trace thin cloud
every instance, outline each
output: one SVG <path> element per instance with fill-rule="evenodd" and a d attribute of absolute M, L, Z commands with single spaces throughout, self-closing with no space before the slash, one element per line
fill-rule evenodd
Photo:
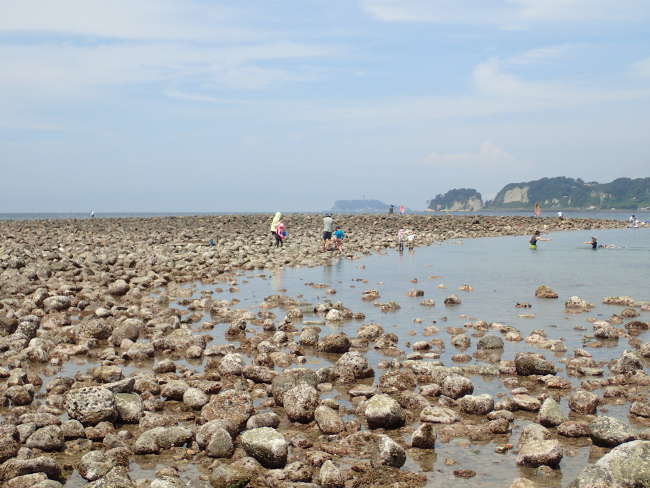
<path fill-rule="evenodd" d="M 634 75 L 639 76 L 645 78 L 650 78 L 650 57 L 645 59 L 644 59 L 637 62 L 632 65 L 631 70 Z"/>
<path fill-rule="evenodd" d="M 477 152 L 442 153 L 436 152 L 431 153 L 424 158 L 423 163 L 436 166 L 451 166 L 464 168 L 468 168 L 504 166 L 510 167 L 517 162 L 516 158 L 503 148 L 487 140 L 481 144 Z"/>

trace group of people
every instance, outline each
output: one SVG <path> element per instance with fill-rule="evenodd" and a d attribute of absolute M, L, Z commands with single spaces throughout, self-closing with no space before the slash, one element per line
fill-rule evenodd
<path fill-rule="evenodd" d="M 535 250 L 537 249 L 537 243 L 543 241 L 549 241 L 552 239 L 548 238 L 542 237 L 542 233 L 537 229 L 532 236 L 529 241 L 529 245 L 530 249 Z M 616 245 L 603 244 L 599 244 L 596 236 L 592 236 L 590 240 L 583 243 L 584 244 L 590 245 L 592 249 L 605 248 L 616 248 Z"/>
<path fill-rule="evenodd" d="M 342 251 L 343 247 L 343 241 L 346 236 L 344 230 L 339 226 L 336 227 L 331 213 L 327 213 L 323 219 L 323 231 L 322 236 L 323 242 L 322 251 L 335 250 Z M 277 212 L 272 220 L 270 228 L 272 238 L 273 238 L 272 244 L 276 247 L 282 247 L 285 240 L 288 236 L 287 230 L 282 218 L 282 212 Z"/>
<path fill-rule="evenodd" d="M 414 231 L 406 229 L 399 229 L 397 237 L 398 245 L 398 249 L 400 252 L 404 250 L 404 242 L 406 241 L 409 250 L 413 250 L 415 243 L 415 235 Z"/>

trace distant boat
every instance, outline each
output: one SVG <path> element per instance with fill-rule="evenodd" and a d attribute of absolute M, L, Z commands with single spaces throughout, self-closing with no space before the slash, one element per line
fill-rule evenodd
<path fill-rule="evenodd" d="M 541 206 L 539 202 L 538 201 L 535 205 L 534 213 L 537 217 L 541 216 L 542 212 L 542 210 Z"/>

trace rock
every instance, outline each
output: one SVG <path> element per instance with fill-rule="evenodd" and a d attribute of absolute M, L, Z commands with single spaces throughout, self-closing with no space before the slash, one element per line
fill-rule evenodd
<path fill-rule="evenodd" d="M 286 369 L 272 380 L 272 393 L 275 400 L 278 405 L 282 406 L 284 395 L 287 391 L 296 386 L 301 384 L 305 384 L 309 386 L 316 387 L 319 382 L 315 371 L 310 369 L 302 368 Z"/>
<path fill-rule="evenodd" d="M 123 296 L 129 291 L 130 287 L 126 281 L 120 279 L 110 284 L 108 290 L 110 295 L 118 297 Z"/>
<path fill-rule="evenodd" d="M 326 320 L 330 322 L 339 322 L 344 320 L 344 318 L 343 314 L 340 310 L 334 309 L 330 309 L 327 313 L 325 317 Z"/>
<path fill-rule="evenodd" d="M 477 349 L 483 349 L 490 350 L 499 349 L 503 349 L 504 345 L 504 341 L 501 337 L 492 335 L 487 335 L 480 338 L 477 344 Z"/>
<path fill-rule="evenodd" d="M 553 290 L 549 287 L 545 285 L 542 285 L 537 288 L 535 292 L 535 296 L 539 298 L 552 299 L 556 299 L 558 298 L 558 294 Z"/>
<path fill-rule="evenodd" d="M 209 402 L 210 398 L 206 393 L 199 389 L 190 387 L 184 392 L 183 397 L 183 403 L 194 409 L 200 409 Z"/>
<path fill-rule="evenodd" d="M 374 371 L 370 367 L 367 359 L 360 353 L 356 351 L 345 352 L 337 361 L 335 368 L 335 374 L 339 377 L 342 382 L 350 382 L 359 379 L 371 377 L 374 375 Z"/>
<path fill-rule="evenodd" d="M 56 451 L 61 450 L 64 446 L 64 437 L 60 427 L 57 425 L 48 425 L 37 430 L 29 437 L 25 445 L 30 448 L 36 448 L 45 451 Z"/>
<path fill-rule="evenodd" d="M 308 423 L 314 420 L 314 413 L 320 399 L 318 393 L 315 388 L 309 385 L 302 383 L 288 390 L 284 393 L 283 400 L 284 408 L 290 421 L 304 423 Z"/>
<path fill-rule="evenodd" d="M 83 388 L 72 390 L 66 394 L 65 398 L 64 407 L 69 417 L 79 421 L 85 425 L 94 425 L 102 421 L 112 421 L 118 416 L 113 393 L 108 389 L 101 387 L 83 387 Z"/>
<path fill-rule="evenodd" d="M 630 409 L 630 413 L 641 417 L 650 418 L 650 401 L 636 401 L 632 403 Z"/>
<path fill-rule="evenodd" d="M 106 475 L 115 465 L 114 458 L 107 456 L 104 451 L 95 450 L 87 453 L 82 456 L 77 466 L 80 475 L 87 481 L 94 481 L 99 479 Z"/>
<path fill-rule="evenodd" d="M 518 375 L 523 376 L 556 374 L 555 366 L 541 355 L 533 353 L 519 352 L 515 358 L 515 367 Z"/>
<path fill-rule="evenodd" d="M 136 441 L 134 447 L 135 454 L 154 454 L 166 449 L 177 446 L 181 446 L 189 442 L 193 438 L 193 434 L 191 430 L 185 427 L 177 426 L 171 427 L 156 427 L 143 432 Z"/>
<path fill-rule="evenodd" d="M 208 456 L 216 458 L 227 458 L 231 457 L 234 451 L 234 446 L 230 434 L 223 428 L 215 428 L 212 432 L 208 443 L 205 449 Z"/>
<path fill-rule="evenodd" d="M 595 414 L 599 403 L 598 396 L 593 393 L 583 390 L 578 390 L 570 396 L 568 404 L 570 409 L 575 412 L 581 414 Z"/>
<path fill-rule="evenodd" d="M 246 424 L 246 428 L 248 430 L 262 427 L 266 427 L 277 428 L 280 423 L 280 419 L 278 415 L 274 412 L 267 412 L 258 414 L 251 416 L 248 420 Z M 316 418 L 318 422 L 318 407 L 316 410 Z"/>
<path fill-rule="evenodd" d="M 71 301 L 70 297 L 66 296 L 53 296 L 47 298 L 43 300 L 43 307 L 46 312 L 53 312 L 67 310 L 71 305 Z"/>
<path fill-rule="evenodd" d="M 460 416 L 452 409 L 444 407 L 430 406 L 422 410 L 420 414 L 420 420 L 424 422 L 446 424 L 452 424 L 460 421 Z"/>
<path fill-rule="evenodd" d="M 539 410 L 541 406 L 541 402 L 536 398 L 526 394 L 517 394 L 512 396 L 512 400 L 514 404 L 518 409 L 528 411 L 535 412 Z"/>
<path fill-rule="evenodd" d="M 271 428 L 264 427 L 245 431 L 240 437 L 241 444 L 247 454 L 254 458 L 267 469 L 275 469 L 284 467 L 286 463 L 288 451 L 288 444 L 281 433 Z"/>
<path fill-rule="evenodd" d="M 466 377 L 452 374 L 446 377 L 441 384 L 441 393 L 444 395 L 454 399 L 457 399 L 465 395 L 471 394 L 474 389 L 473 383 Z"/>
<path fill-rule="evenodd" d="M 323 405 L 319 405 L 315 411 L 315 419 L 320 430 L 324 434 L 330 435 L 337 434 L 345 430 L 345 427 L 338 413 L 330 407 Z"/>
<path fill-rule="evenodd" d="M 530 467 L 538 467 L 544 465 L 552 467 L 557 467 L 560 463 L 563 456 L 563 450 L 557 440 L 552 439 L 525 443 L 520 449 L 516 461 L 518 465 Z"/>
<path fill-rule="evenodd" d="M 486 415 L 494 409 L 494 401 L 491 395 L 487 394 L 482 394 L 480 395 L 467 395 L 460 398 L 459 405 L 462 412 L 474 415 Z"/>
<path fill-rule="evenodd" d="M 531 481 L 525 478 L 518 478 L 514 480 L 513 481 L 509 488 L 536 488 L 536 485 Z"/>
<path fill-rule="evenodd" d="M 558 403 L 553 398 L 549 397 L 544 400 L 539 411 L 537 419 L 540 424 L 546 427 L 556 427 L 568 420 L 562 412 Z"/>
<path fill-rule="evenodd" d="M 610 368 L 613 373 L 620 374 L 624 374 L 633 373 L 638 370 L 643 371 L 644 367 L 640 357 L 636 352 L 625 350 L 621 356 L 614 363 Z"/>
<path fill-rule="evenodd" d="M 538 424 L 532 423 L 528 423 L 523 429 L 517 444 L 517 446 L 520 450 L 524 445 L 531 443 L 532 444 L 546 440 L 552 439 L 552 435 L 549 430 Z"/>
<path fill-rule="evenodd" d="M 318 345 L 318 350 L 322 352 L 331 353 L 346 353 L 350 348 L 350 341 L 347 335 L 343 333 L 336 333 L 324 337 L 319 340 Z"/>
<path fill-rule="evenodd" d="M 128 393 L 116 393 L 114 396 L 115 405 L 119 420 L 124 423 L 138 423 L 143 415 L 144 409 L 142 399 L 138 394 Z"/>
<path fill-rule="evenodd" d="M 411 440 L 411 446 L 415 448 L 426 449 L 434 449 L 437 435 L 431 423 L 423 423 L 416 429 L 412 435 Z"/>
<path fill-rule="evenodd" d="M 444 304 L 447 305 L 458 305 L 462 303 L 460 298 L 457 295 L 453 294 L 444 299 Z"/>
<path fill-rule="evenodd" d="M 209 403 L 204 406 L 201 411 L 201 417 L 207 421 L 216 420 L 224 420 L 231 424 L 235 430 L 239 431 L 244 428 L 247 421 L 254 412 L 253 401 L 251 395 L 246 391 L 242 391 L 229 389 L 212 396 Z"/>
<path fill-rule="evenodd" d="M 312 347 L 317 345 L 319 340 L 319 329 L 315 327 L 305 327 L 302 332 L 299 338 L 299 343 L 304 346 Z"/>
<path fill-rule="evenodd" d="M 18 406 L 30 405 L 32 403 L 34 394 L 33 388 L 28 387 L 24 385 L 14 385 L 6 389 L 5 394 L 6 397 L 13 405 Z"/>
<path fill-rule="evenodd" d="M 241 355 L 236 353 L 231 353 L 224 356 L 219 364 L 219 372 L 223 375 L 242 375 L 245 363 Z"/>
<path fill-rule="evenodd" d="M 398 402 L 391 397 L 385 394 L 378 394 L 369 399 L 365 404 L 364 412 L 368 425 L 371 429 L 376 428 L 398 428 L 405 424 L 405 414 Z"/>
<path fill-rule="evenodd" d="M 404 465 L 406 458 L 406 454 L 403 448 L 389 437 L 385 435 L 380 435 L 378 441 L 378 464 L 398 468 Z"/>
<path fill-rule="evenodd" d="M 345 484 L 345 481 L 340 471 L 334 464 L 331 460 L 326 460 L 322 465 L 320 470 L 319 477 L 319 482 L 321 487 L 326 488 L 343 488 Z"/>
<path fill-rule="evenodd" d="M 27 459 L 22 459 L 14 458 L 7 461 L 0 466 L 0 481 L 7 481 L 20 476 L 28 475 L 34 473 L 45 473 L 50 479 L 61 479 L 61 468 L 54 459 L 44 456 L 40 456 Z"/>
<path fill-rule="evenodd" d="M 632 432 L 628 426 L 619 420 L 611 417 L 603 416 L 597 416 L 589 425 L 591 434 L 591 438 L 594 444 L 605 447 L 614 447 L 620 444 L 636 439 L 636 435 Z"/>
<path fill-rule="evenodd" d="M 583 312 L 593 308 L 593 305 L 589 303 L 585 300 L 577 296 L 571 296 L 568 301 L 565 302 L 565 310 L 571 312 Z"/>
<path fill-rule="evenodd" d="M 558 433 L 566 437 L 570 437 L 574 438 L 581 437 L 589 437 L 590 433 L 589 424 L 585 422 L 577 421 L 566 421 L 558 426 Z"/>
<path fill-rule="evenodd" d="M 594 465 L 587 466 L 569 486 L 571 488 L 644 488 L 650 486 L 650 441 L 642 441 L 638 440 L 619 445 L 604 456 Z"/>
<path fill-rule="evenodd" d="M 242 488 L 248 485 L 249 481 L 256 475 L 252 472 L 239 466 L 234 465 L 220 465 L 211 469 L 209 479 L 212 488 Z"/>

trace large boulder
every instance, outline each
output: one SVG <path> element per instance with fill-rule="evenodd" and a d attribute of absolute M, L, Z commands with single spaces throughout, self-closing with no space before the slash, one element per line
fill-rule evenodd
<path fill-rule="evenodd" d="M 607 447 L 614 447 L 620 444 L 636 439 L 636 435 L 631 430 L 628 425 L 615 418 L 606 416 L 598 416 L 589 424 L 592 441 L 597 445 Z"/>
<path fill-rule="evenodd" d="M 398 428 L 405 424 L 405 414 L 398 402 L 391 397 L 385 394 L 379 394 L 370 398 L 365 404 L 364 413 L 370 428 Z"/>
<path fill-rule="evenodd" d="M 650 487 L 650 441 L 637 440 L 622 444 L 612 450 L 604 456 L 594 465 L 587 466 L 569 486 L 569 488 L 646 488 Z"/>
<path fill-rule="evenodd" d="M 294 387 L 301 384 L 305 384 L 309 386 L 316 387 L 319 382 L 315 370 L 304 368 L 287 369 L 274 378 L 272 382 L 272 393 L 276 403 L 281 406 L 283 405 L 284 394 L 289 390 Z"/>
<path fill-rule="evenodd" d="M 36 430 L 27 440 L 26 446 L 30 448 L 36 448 L 45 451 L 56 451 L 61 450 L 64 446 L 64 437 L 60 427 L 57 425 L 49 425 Z"/>
<path fill-rule="evenodd" d="M 545 427 L 555 427 L 568 420 L 567 416 L 563 414 L 558 403 L 553 398 L 547 397 L 544 401 L 539 410 L 538 417 L 538 422 Z"/>
<path fill-rule="evenodd" d="M 114 398 L 115 404 L 119 419 L 122 423 L 138 423 L 143 415 L 144 409 L 142 399 L 138 394 L 130 393 L 115 393 Z"/>
<path fill-rule="evenodd" d="M 385 435 L 380 435 L 378 441 L 378 458 L 377 460 L 378 464 L 398 468 L 404 465 L 406 459 L 406 455 L 405 451 L 402 447 L 389 437 Z"/>
<path fill-rule="evenodd" d="M 460 375 L 450 375 L 443 379 L 441 386 L 441 393 L 446 396 L 455 399 L 471 394 L 474 390 L 474 384 L 467 378 Z"/>
<path fill-rule="evenodd" d="M 289 419 L 293 422 L 308 423 L 314 420 L 314 413 L 319 403 L 320 398 L 315 388 L 309 385 L 303 383 L 293 387 L 285 392 L 283 398 L 284 408 Z"/>
<path fill-rule="evenodd" d="M 358 379 L 372 377 L 374 372 L 365 356 L 359 352 L 355 351 L 349 351 L 344 354 L 337 360 L 335 368 L 335 373 L 342 382 L 350 382 Z"/>
<path fill-rule="evenodd" d="M 288 444 L 283 435 L 275 429 L 267 427 L 264 427 L 245 431 L 240 437 L 241 444 L 247 454 L 254 458 L 267 469 L 274 469 L 283 468 L 286 463 L 288 452 Z"/>
<path fill-rule="evenodd" d="M 329 407 L 324 405 L 316 407 L 315 414 L 315 420 L 321 432 L 329 435 L 341 433 L 345 428 L 344 424 L 340 416 L 336 411 Z"/>
<path fill-rule="evenodd" d="M 599 399 L 598 396 L 591 392 L 584 390 L 577 390 L 570 396 L 568 404 L 570 409 L 575 412 L 581 414 L 595 414 L 599 403 Z"/>
<path fill-rule="evenodd" d="M 65 397 L 64 407 L 69 417 L 79 421 L 85 425 L 94 425 L 102 421 L 113 421 L 117 415 L 117 410 L 113 393 L 105 387 L 84 387 L 68 392 Z"/>

